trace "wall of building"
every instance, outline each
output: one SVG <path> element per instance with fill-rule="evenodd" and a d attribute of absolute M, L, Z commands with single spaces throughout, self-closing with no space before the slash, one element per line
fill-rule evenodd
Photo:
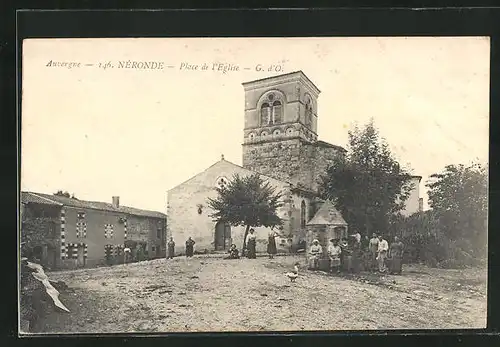
<path fill-rule="evenodd" d="M 294 184 L 300 184 L 305 188 L 313 190 L 317 190 L 319 177 L 324 175 L 328 166 L 332 165 L 335 160 L 346 153 L 340 149 L 312 144 L 296 138 L 297 139 L 289 139 L 251 144 L 250 143 L 243 145 L 243 167 L 281 180 L 288 181 Z"/>
<path fill-rule="evenodd" d="M 285 96 L 286 104 L 284 111 L 284 122 L 300 122 L 305 125 L 304 101 L 307 94 L 311 98 L 313 111 L 312 124 L 311 129 L 315 135 L 317 132 L 317 96 L 311 85 L 305 82 L 305 80 L 299 76 L 276 76 L 276 78 L 263 81 L 256 81 L 245 86 L 245 129 L 254 128 L 261 126 L 259 111 L 260 105 L 259 103 L 264 95 L 272 91 L 276 91 Z"/>
<path fill-rule="evenodd" d="M 60 208 L 52 206 L 44 206 L 28 204 L 24 208 L 20 227 L 21 239 L 22 244 L 21 248 L 23 255 L 31 256 L 35 253 L 39 253 L 41 264 L 51 269 L 57 268 L 60 264 L 60 233 L 59 220 L 58 216 Z"/>
<path fill-rule="evenodd" d="M 314 155 L 310 163 L 310 168 L 312 172 L 314 172 L 313 178 L 310 189 L 317 191 L 319 181 L 322 176 L 325 175 L 327 170 L 329 166 L 333 165 L 335 161 L 345 156 L 345 152 L 341 149 L 318 145 L 311 145 L 314 149 Z"/>
<path fill-rule="evenodd" d="M 98 265 L 105 264 L 105 245 L 111 245 L 115 246 L 124 244 L 124 224 L 120 222 L 120 218 L 125 218 L 124 214 L 115 212 L 87 209 L 82 209 L 65 206 L 65 237 L 66 245 L 73 243 L 83 243 L 87 245 L 87 257 L 85 266 L 90 267 Z M 80 238 L 77 234 L 78 213 L 83 212 L 85 215 L 82 221 L 86 223 L 86 233 L 85 238 L 81 233 Z M 62 262 L 63 267 L 75 267 L 75 262 L 69 253 L 67 259 Z M 108 238 L 105 237 L 105 224 L 109 224 L 113 226 L 113 235 Z"/>
<path fill-rule="evenodd" d="M 413 177 L 411 181 L 412 187 L 410 194 L 408 198 L 405 202 L 405 207 L 402 212 L 403 215 L 408 216 L 414 213 L 419 212 L 420 208 L 420 178 L 418 177 Z"/>
<path fill-rule="evenodd" d="M 135 216 L 129 215 L 127 218 L 127 240 L 131 240 L 137 242 L 146 243 L 146 249 L 150 258 L 162 257 L 166 256 L 166 219 L 147 217 Z M 160 235 L 157 235 L 159 231 Z"/>
<path fill-rule="evenodd" d="M 267 175 L 280 180 L 293 182 L 297 180 L 301 177 L 301 172 L 304 168 L 300 160 L 301 142 L 298 138 L 275 142 L 266 142 L 258 144 L 246 145 L 243 146 L 243 167 L 247 169 Z"/>
<path fill-rule="evenodd" d="M 226 161 L 220 161 L 208 169 L 173 189 L 168 192 L 167 223 L 167 239 L 173 237 L 176 244 L 176 253 L 183 253 L 185 249 L 185 242 L 190 235 L 196 241 L 195 250 L 202 252 L 210 252 L 215 250 L 215 222 L 209 215 L 214 212 L 208 207 L 207 198 L 216 198 L 217 194 L 215 189 L 218 178 L 223 177 L 230 179 L 237 173 L 241 175 L 248 175 L 252 173 Z M 257 251 L 265 251 L 267 246 L 267 240 L 270 230 L 266 228 L 254 228 L 257 235 Z M 243 238 L 245 230 L 244 226 L 231 227 L 232 242 L 240 249 L 243 243 Z M 286 192 L 289 187 L 286 183 L 270 178 L 265 177 L 266 180 L 276 187 L 278 191 Z M 281 218 L 288 216 L 288 203 L 277 211 Z M 198 214 L 198 205 L 202 205 L 202 213 Z"/>

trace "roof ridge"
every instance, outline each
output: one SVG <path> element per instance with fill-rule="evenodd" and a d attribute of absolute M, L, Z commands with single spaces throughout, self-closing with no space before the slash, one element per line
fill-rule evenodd
<path fill-rule="evenodd" d="M 283 180 L 264 174 L 263 174 L 259 172 L 245 168 L 245 167 L 239 165 L 226 160 L 229 163 L 237 167 L 250 172 L 263 176 L 267 178 L 269 178 L 278 181 L 286 183 L 291 184 L 291 183 L 292 182 Z"/>
<path fill-rule="evenodd" d="M 100 204 L 104 205 L 108 207 L 110 211 L 115 211 L 117 212 L 128 213 L 124 211 L 120 211 L 120 208 L 126 208 L 143 212 L 150 213 L 161 214 L 166 216 L 166 214 L 159 211 L 143 209 L 135 207 L 123 205 L 116 208 L 110 203 L 101 201 L 97 201 L 77 199 L 73 199 L 76 203 L 76 204 L 80 203 L 84 204 L 87 203 L 96 204 Z M 33 195 L 41 199 L 46 200 L 54 204 L 61 206 L 80 207 L 78 206 L 74 206 L 70 204 L 58 202 L 57 200 L 52 200 L 44 196 L 50 196 L 50 194 L 44 193 L 36 193 L 25 191 L 20 193 L 25 193 Z M 56 196 L 59 198 L 67 199 L 72 202 L 72 198 L 64 196 Z M 87 206 L 85 208 L 97 210 L 103 210 L 101 209 Z"/>
<path fill-rule="evenodd" d="M 190 181 L 199 175 L 207 171 L 216 165 L 222 162 L 224 162 L 229 163 L 229 164 L 249 172 L 257 174 L 266 178 L 285 183 L 289 184 L 293 184 L 291 182 L 282 180 L 279 179 L 268 175 L 263 174 L 259 172 L 251 170 L 239 165 L 225 159 L 222 159 L 217 161 L 205 169 L 199 172 L 193 176 L 182 182 L 169 189 L 168 191 L 170 191 Z"/>
<path fill-rule="evenodd" d="M 63 204 L 54 200 L 52 200 L 43 196 L 40 195 L 40 193 L 26 192 L 25 193 L 33 195 L 41 199 L 46 200 L 54 204 L 59 205 L 63 205 Z"/>

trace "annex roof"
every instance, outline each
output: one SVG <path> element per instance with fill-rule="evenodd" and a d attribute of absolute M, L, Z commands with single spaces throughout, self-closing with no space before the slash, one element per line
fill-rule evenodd
<path fill-rule="evenodd" d="M 307 224 L 308 226 L 321 225 L 328 225 L 347 226 L 347 224 L 338 210 L 337 210 L 332 202 L 328 200 L 326 200 L 319 209 L 314 216 Z"/>
<path fill-rule="evenodd" d="M 21 202 L 26 204 L 30 203 L 51 205 L 60 206 L 66 206 L 84 209 L 90 209 L 122 213 L 137 216 L 159 218 L 166 218 L 166 215 L 160 212 L 140 209 L 126 206 L 120 206 L 117 208 L 110 203 L 91 201 L 82 200 L 49 194 L 29 192 L 21 192 Z"/>

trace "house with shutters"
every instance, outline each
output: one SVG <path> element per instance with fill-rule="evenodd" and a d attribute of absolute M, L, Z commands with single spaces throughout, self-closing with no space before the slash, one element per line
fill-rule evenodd
<path fill-rule="evenodd" d="M 146 210 L 120 205 L 118 196 L 113 197 L 111 203 L 80 200 L 72 197 L 30 192 L 21 192 L 20 220 L 21 246 L 35 257 L 45 266 L 51 269 L 90 267 L 108 264 L 115 264 L 123 261 L 123 251 L 126 246 L 136 249 L 142 247 L 146 259 L 151 259 L 164 257 L 166 252 L 166 215 L 160 212 Z"/>

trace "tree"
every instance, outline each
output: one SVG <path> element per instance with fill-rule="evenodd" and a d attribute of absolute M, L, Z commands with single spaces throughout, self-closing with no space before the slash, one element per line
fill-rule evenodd
<path fill-rule="evenodd" d="M 277 210 L 282 204 L 280 200 L 282 196 L 280 192 L 276 194 L 276 188 L 265 181 L 257 174 L 241 177 L 236 173 L 230 181 L 216 188 L 218 195 L 215 199 L 208 198 L 208 206 L 215 211 L 210 215 L 216 222 L 221 221 L 228 223 L 233 226 L 246 226 L 243 242 L 243 250 L 246 250 L 246 238 L 251 227 L 258 227 L 262 226 L 272 228 L 282 225 L 282 221 L 277 214 Z"/>
<path fill-rule="evenodd" d="M 456 241 L 469 241 L 472 249 L 467 251 L 484 251 L 486 247 L 488 192 L 488 179 L 486 167 L 479 164 L 474 164 L 469 166 L 461 165 L 447 165 L 442 172 L 431 175 L 431 180 L 425 185 L 428 187 L 429 205 L 433 210 L 437 217 L 440 231 L 451 240 Z"/>
<path fill-rule="evenodd" d="M 320 178 L 320 186 L 319 191 L 322 198 L 332 200 L 343 215 L 350 227 L 358 231 L 363 235 L 389 230 L 390 220 L 404 208 L 404 203 L 408 196 L 411 188 L 410 181 L 411 176 L 404 170 L 393 156 L 387 143 L 380 136 L 372 120 L 362 129 L 356 127 L 348 133 L 349 138 L 348 153 L 345 157 L 341 158 L 328 168 L 326 174 Z"/>
<path fill-rule="evenodd" d="M 77 200 L 78 200 L 75 196 L 74 194 L 70 194 L 70 193 L 66 191 L 58 190 L 57 192 L 52 195 L 59 196 L 70 198 Z"/>

